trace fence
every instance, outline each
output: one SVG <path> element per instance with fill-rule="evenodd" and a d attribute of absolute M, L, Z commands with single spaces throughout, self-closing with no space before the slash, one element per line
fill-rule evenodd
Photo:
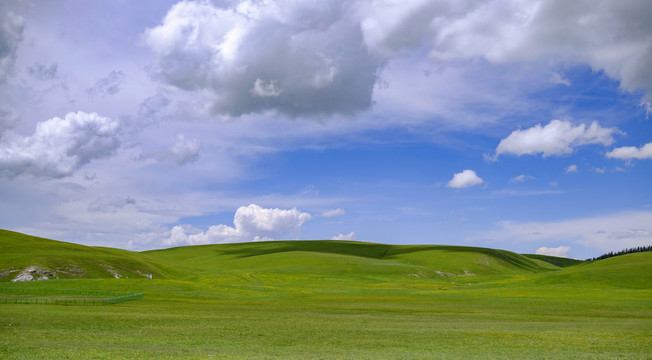
<path fill-rule="evenodd" d="M 40 289 L 6 288 L 0 288 L 0 304 L 35 304 L 56 305 L 79 306 L 91 306 L 115 304 L 143 298 L 144 293 L 122 293 L 88 290 L 74 290 Z"/>

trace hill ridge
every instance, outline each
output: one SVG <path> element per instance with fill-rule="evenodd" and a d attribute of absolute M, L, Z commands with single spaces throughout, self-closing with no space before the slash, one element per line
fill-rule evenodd
<path fill-rule="evenodd" d="M 0 281 L 7 281 L 8 275 L 31 268 L 33 278 L 110 278 L 131 277 L 142 278 L 152 273 L 157 278 L 186 278 L 196 276 L 218 276 L 236 271 L 252 273 L 260 272 L 320 276 L 328 274 L 344 277 L 348 276 L 376 278 L 386 276 L 397 279 L 412 276 L 432 278 L 485 275 L 506 275 L 557 270 L 557 266 L 542 261 L 504 250 L 476 247 L 445 245 L 392 245 L 368 242 L 325 240 L 273 241 L 185 246 L 139 252 L 103 247 L 94 247 L 37 237 L 5 230 L 0 230 L 0 249 L 3 255 L 0 265 Z"/>

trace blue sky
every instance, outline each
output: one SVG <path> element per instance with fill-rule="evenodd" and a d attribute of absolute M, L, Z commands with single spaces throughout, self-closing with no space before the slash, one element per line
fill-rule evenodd
<path fill-rule="evenodd" d="M 78 243 L 138 250 L 197 244 L 290 239 L 338 239 L 400 244 L 448 244 L 492 247 L 515 251 L 584 258 L 630 247 L 652 244 L 652 21 L 649 1 L 413 1 L 79 1 L 33 2 L 25 0 L 0 4 L 0 210 L 0 228 Z"/>

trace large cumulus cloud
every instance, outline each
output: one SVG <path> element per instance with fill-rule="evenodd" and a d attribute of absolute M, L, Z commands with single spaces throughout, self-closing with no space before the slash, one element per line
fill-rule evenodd
<path fill-rule="evenodd" d="M 120 145 L 119 134 L 119 123 L 115 120 L 92 113 L 79 112 L 69 113 L 63 118 L 56 117 L 37 124 L 35 131 L 31 136 L 23 136 L 15 134 L 5 134 L 0 145 L 0 175 L 12 178 L 21 174 L 29 174 L 34 176 L 58 178 L 70 175 L 76 170 L 95 159 L 107 157 L 113 154 Z"/>
<path fill-rule="evenodd" d="M 242 0 L 217 4 L 206 1 L 182 1 L 171 8 L 160 25 L 146 30 L 143 40 L 158 57 L 153 71 L 160 80 L 181 89 L 198 92 L 208 97 L 214 112 L 235 116 L 272 110 L 294 117 L 320 115 L 351 114 L 368 109 L 373 104 L 373 91 L 385 64 L 397 57 L 415 53 L 428 53 L 432 62 L 442 64 L 480 59 L 495 64 L 532 61 L 552 67 L 569 64 L 587 64 L 619 81 L 624 90 L 645 92 L 644 101 L 652 101 L 652 68 L 649 63 L 652 53 L 652 6 L 649 1 L 537 0 L 490 0 L 466 2 L 448 0 L 302 1 L 264 1 Z"/>
<path fill-rule="evenodd" d="M 252 203 L 251 205 L 239 207 L 234 216 L 233 226 L 221 224 L 212 226 L 205 232 L 188 225 L 178 225 L 173 227 L 170 232 L 170 236 L 165 241 L 165 245 L 186 245 L 251 241 L 271 240 L 294 233 L 299 230 L 306 221 L 310 220 L 312 216 L 308 213 L 295 209 L 264 208 Z"/>
<path fill-rule="evenodd" d="M 652 101 L 652 69 L 648 60 L 652 57 L 652 3 L 644 0 L 635 1 L 583 0 L 572 1 L 558 0 L 541 0 L 429 1 L 421 0 L 409 1 L 407 5 L 391 0 L 363 2 L 365 16 L 362 21 L 366 41 L 372 47 L 386 53 L 395 53 L 415 44 L 426 44 L 432 59 L 436 61 L 449 61 L 475 59 L 484 59 L 492 63 L 502 63 L 543 59 L 559 62 L 576 62 L 588 64 L 595 70 L 603 70 L 611 77 L 620 81 L 623 88 L 629 91 L 646 90 L 646 101 Z"/>
<path fill-rule="evenodd" d="M 359 22 L 351 16 L 347 1 L 283 2 L 243 1 L 229 8 L 218 6 L 208 2 L 194 2 L 184 1 L 172 6 L 161 25 L 147 30 L 144 36 L 145 42 L 159 56 L 155 72 L 162 80 L 181 89 L 202 92 L 212 98 L 213 111 L 234 116 L 250 113 L 274 110 L 289 116 L 352 114 L 370 107 L 377 72 L 381 61 L 365 47 Z"/>

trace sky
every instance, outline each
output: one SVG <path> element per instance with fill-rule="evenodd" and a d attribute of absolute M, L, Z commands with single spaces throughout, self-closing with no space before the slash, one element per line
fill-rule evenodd
<path fill-rule="evenodd" d="M 652 245 L 652 5 L 651 1 L 566 0 L 440 0 L 136 1 L 18 1 L 0 2 L 0 228 L 86 245 L 114 247 L 138 251 L 187 245 L 274 240 L 351 240 L 395 244 L 443 244 L 486 247 L 583 259 L 636 246 Z"/>

